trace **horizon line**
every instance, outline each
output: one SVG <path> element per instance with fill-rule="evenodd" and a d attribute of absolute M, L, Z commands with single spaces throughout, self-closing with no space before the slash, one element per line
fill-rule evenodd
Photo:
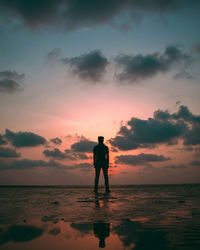
<path fill-rule="evenodd" d="M 27 185 L 19 184 L 15 185 L 11 184 L 7 185 L 8 184 L 0 184 L 0 188 L 9 187 L 57 187 L 75 188 L 80 188 L 78 187 L 85 188 L 93 188 L 93 185 L 66 185 L 55 184 L 41 185 Z M 168 184 L 164 183 L 160 184 L 121 184 L 109 185 L 114 188 L 117 187 L 126 187 L 143 186 L 166 186 L 183 185 L 200 185 L 200 181 L 199 183 L 195 182 L 196 183 L 172 183 Z M 98 187 L 103 189 L 104 187 L 105 186 L 101 185 Z"/>

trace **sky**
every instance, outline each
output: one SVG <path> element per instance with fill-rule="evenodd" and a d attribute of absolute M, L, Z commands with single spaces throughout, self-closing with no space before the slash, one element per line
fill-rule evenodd
<path fill-rule="evenodd" d="M 34 0 L 0 0 L 0 118 L 0 185 L 94 185 L 94 172 L 92 154 L 93 147 L 97 144 L 97 136 L 104 136 L 105 144 L 109 147 L 110 157 L 109 177 L 111 185 L 147 184 L 200 183 L 200 76 L 199 72 L 200 60 L 200 46 L 199 25 L 200 3 L 196 0 L 151 0 L 147 1 L 127 0 L 121 1 L 115 0 Z M 102 175 L 99 183 L 104 182 Z"/>

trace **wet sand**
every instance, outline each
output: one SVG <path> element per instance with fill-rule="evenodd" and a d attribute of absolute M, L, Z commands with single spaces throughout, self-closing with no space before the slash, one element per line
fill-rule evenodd
<path fill-rule="evenodd" d="M 101 248 L 110 249 L 160 249 L 200 249 L 200 185 L 195 184 L 191 185 L 169 185 L 112 187 L 112 192 L 108 194 L 104 194 L 104 189 L 100 189 L 99 195 L 94 194 L 91 187 L 0 187 L 0 249 L 80 249 L 97 249 Z"/>

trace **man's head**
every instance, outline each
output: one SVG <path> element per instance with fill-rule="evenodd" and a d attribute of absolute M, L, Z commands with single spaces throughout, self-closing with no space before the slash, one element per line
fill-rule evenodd
<path fill-rule="evenodd" d="M 104 137 L 102 136 L 98 136 L 98 141 L 99 143 L 103 143 L 104 141 Z"/>

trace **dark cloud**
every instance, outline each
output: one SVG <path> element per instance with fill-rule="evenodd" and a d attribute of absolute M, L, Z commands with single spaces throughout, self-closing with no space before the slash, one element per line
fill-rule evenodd
<path fill-rule="evenodd" d="M 82 233 L 86 234 L 90 234 L 93 230 L 93 224 L 91 223 L 71 223 L 70 226 L 74 229 Z"/>
<path fill-rule="evenodd" d="M 81 164 L 76 164 L 71 167 L 71 169 L 79 169 L 84 172 L 86 172 L 92 169 L 93 166 L 89 163 L 79 163 Z"/>
<path fill-rule="evenodd" d="M 70 66 L 71 71 L 74 75 L 78 75 L 80 79 L 87 80 L 94 82 L 100 81 L 104 74 L 106 70 L 106 66 L 108 65 L 108 62 L 107 58 L 102 55 L 101 51 L 97 50 L 94 50 L 86 54 L 81 55 L 77 57 L 69 58 L 62 59 L 62 62 Z"/>
<path fill-rule="evenodd" d="M 179 169 L 186 168 L 186 165 L 184 164 L 169 164 L 171 165 L 166 165 L 161 168 L 163 169 Z"/>
<path fill-rule="evenodd" d="M 182 105 L 180 107 L 178 112 L 171 115 L 171 118 L 177 120 L 181 120 L 185 121 L 189 125 L 188 129 L 185 133 L 183 137 L 184 141 L 184 145 L 199 145 L 200 143 L 200 116 L 195 115 L 191 113 L 187 107 Z"/>
<path fill-rule="evenodd" d="M 26 159 L 23 159 L 19 160 L 15 160 L 11 162 L 0 161 L 0 171 L 11 170 L 19 170 L 32 169 L 41 167 L 46 168 L 53 168 L 67 170 L 72 170 L 79 169 L 83 171 L 87 171 L 90 169 L 92 169 L 92 165 L 88 163 L 84 163 L 69 165 L 62 164 L 56 161 L 52 160 L 48 161 L 48 162 L 41 160 L 34 160 Z"/>
<path fill-rule="evenodd" d="M 184 144 L 187 145 L 199 145 L 200 143 L 200 122 L 198 123 L 194 123 L 192 124 L 192 128 L 188 130 L 185 134 L 184 139 Z"/>
<path fill-rule="evenodd" d="M 0 81 L 0 92 L 12 93 L 15 92 L 20 89 L 20 84 L 15 81 L 11 79 L 3 79 L 1 80 Z"/>
<path fill-rule="evenodd" d="M 183 139 L 184 145 L 200 145 L 200 116 L 195 115 L 190 112 L 188 108 L 184 106 L 180 106 L 178 112 L 170 114 L 166 109 L 166 111 L 158 110 L 154 112 L 154 117 L 146 120 L 135 118 L 131 118 L 127 123 L 127 125 L 121 127 L 116 137 L 110 139 L 110 144 L 122 150 L 129 150 L 138 148 L 149 147 L 153 147 L 157 145 L 157 144 L 166 143 L 169 145 L 172 145 L 177 142 L 178 139 Z"/>
<path fill-rule="evenodd" d="M 0 161 L 0 170 L 21 170 L 34 168 L 41 167 L 48 167 L 59 166 L 59 164 L 53 161 L 46 162 L 42 160 L 37 160 L 24 159 L 20 160 L 16 160 L 11 162 L 6 162 Z"/>
<path fill-rule="evenodd" d="M 157 120 L 168 120 L 170 118 L 170 114 L 168 110 L 165 110 L 165 111 L 158 109 L 160 110 L 155 111 L 154 114 L 154 118 Z"/>
<path fill-rule="evenodd" d="M 43 152 L 46 157 L 51 157 L 55 159 L 61 159 L 59 160 L 66 159 L 73 160 L 84 159 L 88 159 L 88 156 L 86 154 L 82 153 L 75 152 L 71 150 L 66 149 L 64 152 L 61 151 L 57 148 L 52 149 L 54 150 L 44 150 Z"/>
<path fill-rule="evenodd" d="M 174 64 L 176 63 L 180 64 L 181 63 L 186 63 L 189 59 L 190 57 L 182 52 L 180 49 L 174 46 L 168 46 L 163 54 L 157 53 L 146 55 L 126 55 L 122 54 L 116 57 L 115 60 L 121 72 L 117 73 L 116 76 L 118 80 L 122 82 L 125 81 L 131 82 L 135 82 L 139 80 L 151 77 L 157 74 L 158 73 L 163 73 L 169 71 Z"/>
<path fill-rule="evenodd" d="M 152 249 L 156 250 L 160 249 L 165 250 L 169 249 L 169 244 L 166 231 L 164 231 L 149 227 L 147 231 L 147 228 L 142 223 L 138 221 L 134 221 L 127 219 L 118 224 L 113 226 L 112 229 L 112 233 L 118 235 L 119 239 L 123 242 L 124 248 L 141 249 Z M 135 247 L 131 248 L 133 247 L 131 246 L 137 246 Z"/>
<path fill-rule="evenodd" d="M 149 147 L 153 147 L 157 144 L 162 143 L 170 143 L 183 134 L 186 128 L 185 124 L 180 122 L 174 123 L 167 121 L 161 121 L 154 119 L 143 120 L 135 118 L 133 118 L 128 122 L 128 126 L 122 126 L 119 131 L 118 135 L 110 140 L 111 145 L 117 147 L 121 150 L 129 150 L 138 148 Z"/>
<path fill-rule="evenodd" d="M 168 118 L 170 118 L 178 120 L 181 119 L 188 122 L 195 122 L 199 123 L 200 121 L 200 116 L 193 115 L 189 110 L 188 107 L 181 105 L 179 108 L 178 112 L 173 114 Z"/>
<path fill-rule="evenodd" d="M 1 134 L 0 136 L 0 145 L 4 145 L 8 143 L 7 142 Z"/>
<path fill-rule="evenodd" d="M 88 159 L 89 159 L 88 155 L 85 153 L 81 153 L 75 152 L 77 153 L 74 153 L 78 159 L 83 159 L 81 160 Z"/>
<path fill-rule="evenodd" d="M 83 137 L 81 140 L 71 145 L 71 150 L 76 151 L 74 152 L 91 153 L 93 150 L 93 148 L 96 144 L 97 146 L 97 143 L 88 139 Z"/>
<path fill-rule="evenodd" d="M 20 83 L 22 82 L 25 76 L 24 74 L 18 74 L 17 72 L 13 71 L 1 71 L 0 74 L 0 91 L 3 92 L 12 93 L 17 91 L 21 89 Z"/>
<path fill-rule="evenodd" d="M 11 71 L 7 70 L 8 71 L 2 71 L 1 70 L 0 75 L 1 80 L 2 78 L 11 79 L 17 81 L 22 81 L 24 79 L 25 75 L 26 74 L 20 74 L 15 71 Z"/>
<path fill-rule="evenodd" d="M 62 152 L 57 148 L 56 148 L 52 150 L 44 150 L 43 152 L 46 157 L 52 157 L 56 159 L 63 159 L 68 158 L 68 155 Z"/>
<path fill-rule="evenodd" d="M 118 150 L 114 147 L 112 145 L 110 151 L 114 152 L 118 152 Z"/>
<path fill-rule="evenodd" d="M 61 54 L 61 49 L 59 48 L 54 48 L 53 50 L 48 53 L 45 59 L 46 63 L 49 63 L 53 61 L 58 60 Z"/>
<path fill-rule="evenodd" d="M 55 236 L 57 236 L 61 231 L 59 227 L 56 227 L 52 229 L 49 231 L 49 234 L 51 234 Z"/>
<path fill-rule="evenodd" d="M 174 78 L 177 79 L 186 79 L 190 80 L 193 79 L 192 75 L 186 71 L 184 70 L 182 71 L 178 72 L 180 73 L 175 74 Z"/>
<path fill-rule="evenodd" d="M 177 101 L 176 102 L 176 106 L 179 106 L 181 103 L 181 101 L 179 100 Z"/>
<path fill-rule="evenodd" d="M 62 140 L 60 138 L 56 137 L 51 139 L 50 140 L 50 141 L 57 145 L 61 145 L 62 144 Z"/>
<path fill-rule="evenodd" d="M 32 0 L 27 1 L 23 0 L 0 0 L 1 15 L 3 20 L 19 20 L 28 27 L 34 29 L 38 29 L 42 27 L 54 26 L 55 27 L 62 27 L 66 30 L 72 30 L 77 28 L 94 26 L 100 24 L 111 22 L 114 18 L 122 12 L 127 11 L 132 16 L 142 16 L 147 13 L 154 14 L 152 13 L 157 13 L 161 14 L 167 12 L 176 11 L 199 2 L 194 0 L 189 1 L 183 0 L 172 0 L 168 1 L 158 0 L 148 0 L 150 1 L 142 0 L 101 0 L 75 0 L 42 0 L 38 1 Z M 134 17 L 131 21 L 135 21 Z"/>
<path fill-rule="evenodd" d="M 17 153 L 15 149 L 10 148 L 6 147 L 0 147 L 0 157 L 9 158 L 15 158 L 20 157 L 20 153 Z"/>
<path fill-rule="evenodd" d="M 88 159 L 89 159 L 89 158 L 86 153 L 84 153 L 74 152 L 73 150 L 69 149 L 65 149 L 65 153 L 68 158 L 72 160 L 76 160 L 81 159 L 81 160 Z"/>
<path fill-rule="evenodd" d="M 37 227 L 28 225 L 13 225 L 7 228 L 7 229 L 0 232 L 0 245 L 3 245 L 9 242 L 26 242 L 30 241 L 39 237 L 44 233 L 44 229 L 42 228 Z"/>
<path fill-rule="evenodd" d="M 149 162 L 160 162 L 170 160 L 170 158 L 167 158 L 162 155 L 150 154 L 146 154 L 142 153 L 138 155 L 121 155 L 116 157 L 115 163 L 118 164 L 123 164 L 135 166 L 138 165 L 146 166 L 149 165 Z"/>
<path fill-rule="evenodd" d="M 0 169 L 1 171 L 6 170 L 20 170 L 31 169 L 40 167 L 58 168 L 66 170 L 71 169 L 73 169 L 73 165 L 71 166 L 70 164 L 70 166 L 62 164 L 53 160 L 48 161 L 48 162 L 41 160 L 19 159 L 21 160 L 15 160 L 11 162 L 0 161 Z"/>
<path fill-rule="evenodd" d="M 200 160 L 194 160 L 190 162 L 190 165 L 195 166 L 200 166 Z"/>
<path fill-rule="evenodd" d="M 200 44 L 195 44 L 193 48 L 193 49 L 195 53 L 200 55 Z"/>
<path fill-rule="evenodd" d="M 43 145 L 46 143 L 46 139 L 43 137 L 34 133 L 30 132 L 16 132 L 16 133 L 11 131 L 11 130 L 6 129 L 5 136 L 9 142 L 10 141 L 15 147 L 30 147 L 34 146 Z"/>

